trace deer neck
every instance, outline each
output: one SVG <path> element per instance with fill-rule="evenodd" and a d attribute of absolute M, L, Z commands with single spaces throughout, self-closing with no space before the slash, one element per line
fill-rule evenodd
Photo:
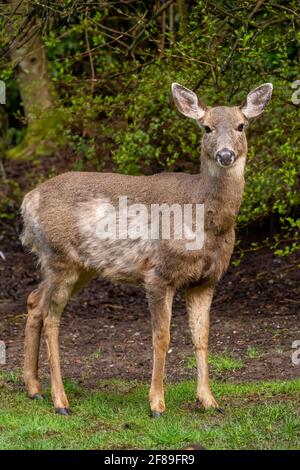
<path fill-rule="evenodd" d="M 222 220 L 222 214 L 224 215 L 224 219 L 228 220 L 228 216 L 234 222 L 239 210 L 241 203 L 244 190 L 244 169 L 246 157 L 240 157 L 233 166 L 227 169 L 221 167 L 211 159 L 203 155 L 201 156 L 200 185 L 201 199 L 205 205 L 205 212 L 209 211 L 217 214 Z"/>

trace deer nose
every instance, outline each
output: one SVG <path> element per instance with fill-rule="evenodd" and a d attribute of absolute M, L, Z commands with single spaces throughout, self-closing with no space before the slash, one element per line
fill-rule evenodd
<path fill-rule="evenodd" d="M 227 167 L 225 166 L 229 166 L 234 162 L 235 158 L 235 153 L 231 150 L 227 148 L 223 148 L 216 153 L 215 158 L 218 163 L 222 166 Z"/>

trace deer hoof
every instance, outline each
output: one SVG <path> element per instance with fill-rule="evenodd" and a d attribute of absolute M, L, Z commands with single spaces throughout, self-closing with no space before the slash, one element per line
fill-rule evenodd
<path fill-rule="evenodd" d="M 220 407 L 216 408 L 215 409 L 216 413 L 221 414 L 225 414 L 225 410 L 222 408 L 218 408 Z"/>
<path fill-rule="evenodd" d="M 43 400 L 44 398 L 45 397 L 41 394 L 37 393 L 35 394 L 30 396 L 30 399 L 35 400 Z"/>
<path fill-rule="evenodd" d="M 61 415 L 66 416 L 70 415 L 70 409 L 66 408 L 56 408 L 55 411 L 56 413 Z"/>
<path fill-rule="evenodd" d="M 158 411 L 153 410 L 152 412 L 151 410 L 151 417 L 154 418 L 160 418 L 162 415 L 162 413 Z"/>

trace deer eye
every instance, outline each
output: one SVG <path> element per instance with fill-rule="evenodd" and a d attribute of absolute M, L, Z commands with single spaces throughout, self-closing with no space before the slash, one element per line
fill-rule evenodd
<path fill-rule="evenodd" d="M 212 130 L 209 126 L 205 125 L 204 127 L 203 125 L 203 128 L 207 134 L 212 132 Z"/>
<path fill-rule="evenodd" d="M 238 125 L 237 129 L 240 133 L 241 132 L 243 131 L 245 126 L 244 125 L 243 123 L 242 123 Z"/>

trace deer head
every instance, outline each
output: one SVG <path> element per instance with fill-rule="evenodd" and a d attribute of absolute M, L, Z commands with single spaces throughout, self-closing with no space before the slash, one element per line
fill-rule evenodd
<path fill-rule="evenodd" d="M 271 97 L 273 87 L 271 83 L 264 84 L 255 89 L 248 94 L 245 101 L 239 106 L 225 106 L 209 107 L 199 101 L 196 94 L 190 90 L 177 83 L 172 83 L 172 90 L 173 97 L 178 110 L 185 116 L 195 119 L 205 132 L 202 141 L 202 158 L 208 159 L 208 162 L 224 169 L 237 165 L 237 162 L 245 162 L 247 151 L 247 142 L 245 132 L 246 127 L 248 126 L 249 120 L 260 115 L 267 105 Z"/>

